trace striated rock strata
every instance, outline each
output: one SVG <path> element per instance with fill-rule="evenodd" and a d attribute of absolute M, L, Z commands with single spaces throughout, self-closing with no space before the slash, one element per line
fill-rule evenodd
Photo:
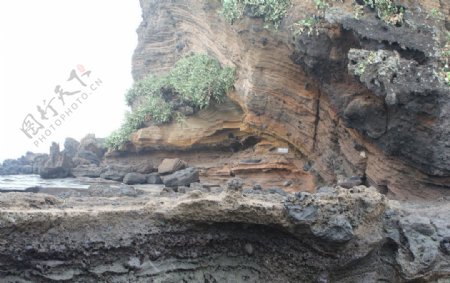
<path fill-rule="evenodd" d="M 133 76 L 137 80 L 148 74 L 166 73 L 178 59 L 192 52 L 207 53 L 219 59 L 222 64 L 237 67 L 235 90 L 228 96 L 241 108 L 230 114 L 228 104 L 207 110 L 207 118 L 197 117 L 190 118 L 185 129 L 181 124 L 140 129 L 132 138 L 133 147 L 129 151 L 151 151 L 155 149 L 184 150 L 224 145 L 230 132 L 235 136 L 255 136 L 284 142 L 299 152 L 303 161 L 311 166 L 310 172 L 318 176 L 316 183 L 331 183 L 350 176 L 359 176 L 368 183 L 398 199 L 428 197 L 447 194 L 450 182 L 450 111 L 449 88 L 437 74 L 440 53 L 445 43 L 446 22 L 429 16 L 436 8 L 447 20 L 449 8 L 445 1 L 396 1 L 405 8 L 403 25 L 391 26 L 376 18 L 374 11 L 364 7 L 364 14 L 357 20 L 353 14 L 352 1 L 330 1 L 331 7 L 324 12 L 324 21 L 318 27 L 318 35 L 294 35 L 293 24 L 299 20 L 319 13 L 312 1 L 294 0 L 278 30 L 265 29 L 261 19 L 246 16 L 232 26 L 220 15 L 221 1 L 155 0 L 141 0 L 143 19 L 138 31 L 139 42 L 133 58 Z M 375 61 L 369 60 L 373 52 L 376 56 Z"/>

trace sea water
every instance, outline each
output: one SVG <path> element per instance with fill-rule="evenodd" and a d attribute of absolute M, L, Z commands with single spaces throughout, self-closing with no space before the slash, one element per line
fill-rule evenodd
<path fill-rule="evenodd" d="M 24 190 L 27 188 L 34 187 L 38 186 L 48 188 L 76 188 L 81 189 L 85 188 L 87 189 L 91 183 L 85 182 L 79 179 L 75 178 L 53 179 L 43 179 L 38 175 L 4 175 L 0 177 L 0 190 Z"/>

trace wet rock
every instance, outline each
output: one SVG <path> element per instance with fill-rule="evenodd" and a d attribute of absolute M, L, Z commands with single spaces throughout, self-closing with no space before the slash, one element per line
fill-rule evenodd
<path fill-rule="evenodd" d="M 174 159 L 164 159 L 158 167 L 158 173 L 161 174 L 167 174 L 175 172 L 180 170 L 186 168 L 187 164 L 186 162 L 179 159 L 180 158 L 176 158 Z"/>
<path fill-rule="evenodd" d="M 147 175 L 147 183 L 150 184 L 163 184 L 162 180 L 158 173 L 151 173 Z"/>
<path fill-rule="evenodd" d="M 123 183 L 130 185 L 137 184 L 143 184 L 147 182 L 147 178 L 146 175 L 140 173 L 136 173 L 132 172 L 133 173 L 128 173 L 124 176 L 123 181 Z"/>
<path fill-rule="evenodd" d="M 161 177 L 165 186 L 170 187 L 185 186 L 195 182 L 199 181 L 199 170 L 193 167 L 190 167 L 185 169 L 177 171 L 175 173 Z"/>

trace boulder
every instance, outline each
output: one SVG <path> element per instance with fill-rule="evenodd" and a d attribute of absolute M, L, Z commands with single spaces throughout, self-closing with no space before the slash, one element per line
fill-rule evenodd
<path fill-rule="evenodd" d="M 102 159 L 104 155 L 107 150 L 104 144 L 104 139 L 97 138 L 96 139 L 95 134 L 87 134 L 80 142 L 79 151 L 83 150 L 92 152 L 99 158 L 97 159 Z"/>
<path fill-rule="evenodd" d="M 33 160 L 32 166 L 33 168 L 33 174 L 39 174 L 39 169 L 44 166 L 47 161 L 49 158 L 48 154 L 38 154 Z"/>
<path fill-rule="evenodd" d="M 163 184 L 162 180 L 158 173 L 151 173 L 147 175 L 147 183 L 150 184 Z"/>
<path fill-rule="evenodd" d="M 158 167 L 158 173 L 161 174 L 169 174 L 179 170 L 183 169 L 187 167 L 187 163 L 186 162 L 179 159 L 180 158 L 176 158 L 174 159 L 164 159 Z"/>
<path fill-rule="evenodd" d="M 64 146 L 64 151 L 63 151 L 68 157 L 73 158 L 77 153 L 80 143 L 76 140 L 72 138 L 69 137 L 65 139 Z"/>
<path fill-rule="evenodd" d="M 199 182 L 199 173 L 198 169 L 193 167 L 189 167 L 189 168 L 184 169 L 176 172 L 172 174 L 162 177 L 163 182 L 166 187 L 171 187 L 186 186 L 190 184 L 195 182 Z"/>
<path fill-rule="evenodd" d="M 96 178 L 100 177 L 100 176 L 102 172 L 102 168 L 96 165 L 80 165 L 74 168 L 73 168 L 71 172 L 73 176 L 78 177 L 83 177 Z"/>
<path fill-rule="evenodd" d="M 124 184 L 132 185 L 135 184 L 143 184 L 147 182 L 147 176 L 143 174 L 139 173 L 131 172 L 133 173 L 128 173 L 124 176 L 123 181 Z"/>
<path fill-rule="evenodd" d="M 143 174 L 148 174 L 154 172 L 155 170 L 154 166 L 150 163 L 146 162 L 144 162 L 134 165 L 135 172 Z"/>
<path fill-rule="evenodd" d="M 108 165 L 100 176 L 100 177 L 104 179 L 118 181 L 122 181 L 124 177 L 127 173 L 131 173 L 134 169 L 130 166 L 124 165 Z"/>
<path fill-rule="evenodd" d="M 43 166 L 39 168 L 39 174 L 42 178 L 46 179 L 61 178 L 65 178 L 71 176 L 71 170 L 74 166 L 71 158 L 64 152 L 60 152 L 59 145 L 53 142 L 50 148 L 50 155 L 48 159 Z"/>
<path fill-rule="evenodd" d="M 99 157 L 93 152 L 88 150 L 80 149 L 76 155 L 74 162 L 75 162 L 81 165 L 82 164 L 94 164 L 99 165 L 100 161 Z"/>

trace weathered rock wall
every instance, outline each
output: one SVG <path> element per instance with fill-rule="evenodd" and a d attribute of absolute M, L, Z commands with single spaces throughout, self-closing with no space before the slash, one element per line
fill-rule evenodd
<path fill-rule="evenodd" d="M 319 36 L 294 36 L 291 26 L 298 20 L 318 13 L 312 1 L 293 1 L 279 30 L 266 30 L 261 19 L 246 17 L 231 25 L 221 16 L 221 1 L 193 1 L 183 0 L 171 1 L 141 0 L 143 20 L 138 30 L 139 42 L 133 58 L 133 76 L 137 80 L 150 73 L 155 74 L 166 73 L 177 60 L 192 52 L 204 52 L 218 58 L 222 64 L 237 66 L 237 80 L 230 98 L 242 108 L 240 123 L 232 126 L 235 131 L 273 137 L 288 143 L 313 163 L 313 170 L 326 182 L 332 182 L 343 176 L 361 175 L 368 182 L 388 191 L 399 199 L 409 196 L 432 196 L 446 191 L 450 185 L 450 110 L 449 87 L 436 76 L 437 60 L 444 43 L 445 21 L 429 18 L 432 9 L 438 9 L 448 19 L 448 3 L 433 1 L 398 1 L 405 9 L 403 26 L 391 26 L 376 18 L 374 11 L 367 10 L 358 21 L 352 14 L 352 0 L 334 4 L 324 14 L 326 21 L 319 29 Z M 155 141 L 148 137 L 156 131 L 151 128 L 143 129 L 133 136 L 133 142 L 138 150 L 150 150 L 166 144 L 169 149 L 185 149 L 192 145 L 192 134 L 203 137 L 202 142 L 212 139 L 216 144 L 226 139 L 226 135 L 219 136 L 227 127 L 217 123 L 212 132 L 189 130 L 188 139 L 183 140 L 183 134 L 177 134 L 177 144 L 161 139 Z M 391 65 L 387 66 L 384 61 L 367 68 L 362 76 L 357 76 L 352 72 L 371 52 L 384 49 L 382 56 Z M 174 130 L 163 126 L 158 131 L 169 132 Z M 379 73 L 384 68 L 392 71 Z"/>

